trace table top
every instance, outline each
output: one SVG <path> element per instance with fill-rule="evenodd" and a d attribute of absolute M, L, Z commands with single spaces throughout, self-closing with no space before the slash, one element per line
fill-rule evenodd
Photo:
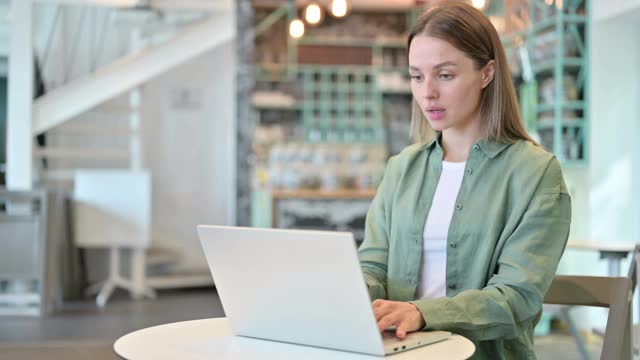
<path fill-rule="evenodd" d="M 330 200 L 334 199 L 338 200 L 343 199 L 372 199 L 376 193 L 376 188 L 372 189 L 347 189 L 325 190 L 275 190 L 271 191 L 271 195 L 272 199 L 302 199 L 325 200 Z"/>
<path fill-rule="evenodd" d="M 122 358 L 139 360 L 150 359 L 160 360 L 167 359 L 232 359 L 237 360 L 267 358 L 272 359 L 295 360 L 366 360 L 381 359 L 382 357 L 278 342 L 233 336 L 229 321 L 225 318 L 213 318 L 173 323 L 152 327 L 130 333 L 119 338 L 114 345 L 114 349 Z M 459 335 L 454 335 L 447 340 L 393 355 L 392 360 L 427 359 L 467 359 L 475 352 L 475 346 L 471 341 Z"/>
<path fill-rule="evenodd" d="M 604 252 L 624 252 L 628 253 L 634 251 L 635 243 L 631 242 L 627 242 L 593 241 L 592 240 L 584 241 L 570 240 L 567 244 L 568 248 L 579 250 L 592 250 Z"/>

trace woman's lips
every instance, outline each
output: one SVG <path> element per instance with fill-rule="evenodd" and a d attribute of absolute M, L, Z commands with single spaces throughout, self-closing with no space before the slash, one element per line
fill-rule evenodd
<path fill-rule="evenodd" d="M 427 110 L 427 114 L 429 119 L 432 120 L 440 120 L 444 118 L 446 113 L 446 110 L 442 109 L 430 109 L 432 110 Z"/>

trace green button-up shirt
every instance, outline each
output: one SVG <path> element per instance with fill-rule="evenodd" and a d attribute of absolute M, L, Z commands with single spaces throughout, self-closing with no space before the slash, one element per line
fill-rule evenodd
<path fill-rule="evenodd" d="M 571 214 L 571 203 L 558 161 L 552 154 L 529 142 L 521 140 L 510 145 L 482 140 L 472 146 L 448 231 L 446 265 L 446 297 L 416 301 L 415 295 L 418 284 L 423 242 L 423 230 L 441 172 L 443 151 L 437 139 L 429 144 L 413 145 L 389 160 L 384 177 L 367 215 L 364 241 L 358 251 L 362 268 L 372 299 L 386 299 L 398 301 L 410 301 L 416 305 L 425 319 L 427 329 L 449 330 L 469 338 L 477 345 L 473 359 L 536 359 L 533 344 L 533 330 L 540 317 L 544 297 L 550 285 L 568 238 Z"/>

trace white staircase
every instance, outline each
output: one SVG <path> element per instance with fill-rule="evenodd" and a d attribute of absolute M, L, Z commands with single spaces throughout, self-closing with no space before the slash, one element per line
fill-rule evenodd
<path fill-rule="evenodd" d="M 36 177 L 44 184 L 58 188 L 73 189 L 74 172 L 79 169 L 128 169 L 135 171 L 143 168 L 140 112 L 142 103 L 140 85 L 158 75 L 199 55 L 232 37 L 230 17 L 214 11 L 196 23 L 178 27 L 174 24 L 129 24 L 131 36 L 127 37 L 127 43 L 115 45 L 129 49 L 124 58 L 107 60 L 108 65 L 71 78 L 47 82 L 60 84 L 35 101 L 33 107 L 32 131 L 34 135 L 46 134 L 46 145 L 34 147 L 34 166 L 38 169 Z M 146 264 L 144 285 L 154 289 L 211 285 L 211 278 L 208 272 L 182 273 L 174 271 L 182 255 L 178 252 L 151 246 L 145 253 L 132 256 L 132 269 L 139 268 L 140 264 Z M 109 288 L 103 287 L 98 298 L 99 305 L 104 305 L 114 286 L 123 286 L 117 273 Z M 112 249 L 112 268 L 120 261 L 120 255 Z M 91 63 L 105 63 L 105 59 L 92 58 Z M 110 24 L 119 27 L 117 33 L 123 33 L 121 19 L 118 24 Z M 204 17 L 195 14 L 194 20 Z M 108 27 L 102 31 L 112 31 L 112 27 Z M 147 36 L 144 29 L 152 29 Z M 47 75 L 45 62 L 45 81 Z M 96 287 L 90 290 L 100 290 Z"/>
<path fill-rule="evenodd" d="M 77 169 L 123 169 L 134 168 L 135 164 L 140 164 L 140 149 L 138 148 L 140 133 L 138 126 L 131 123 L 131 119 L 139 116 L 139 108 L 123 106 L 122 100 L 111 100 L 110 102 L 73 118 L 45 132 L 46 138 L 46 145 L 42 147 L 37 147 L 34 151 L 42 183 L 55 187 L 72 188 L 74 173 Z M 133 91 L 131 97 L 135 97 L 138 90 Z"/>

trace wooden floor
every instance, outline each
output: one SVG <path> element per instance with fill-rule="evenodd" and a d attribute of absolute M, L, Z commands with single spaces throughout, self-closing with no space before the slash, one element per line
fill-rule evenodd
<path fill-rule="evenodd" d="M 45 318 L 16 318 L 6 317 L 0 318 L 0 360 L 44 359 L 53 360 L 72 360 L 89 359 L 93 360 L 118 359 L 112 348 L 113 344 L 117 338 L 130 332 L 152 326 L 180 321 L 225 316 L 215 288 L 159 292 L 158 300 L 131 300 L 126 293 L 117 292 L 108 303 L 105 309 L 100 310 L 91 299 L 67 304 L 61 312 Z"/>
<path fill-rule="evenodd" d="M 96 360 L 119 359 L 112 347 L 116 339 L 127 333 L 147 327 L 173 322 L 224 316 L 224 312 L 214 288 L 159 292 L 158 300 L 145 300 L 133 301 L 124 293 L 116 293 L 104 310 L 98 309 L 93 301 L 89 300 L 70 303 L 59 313 L 45 318 L 0 318 L 0 360 L 26 360 L 37 359 L 60 360 Z M 571 337 L 564 335 L 553 335 L 536 338 L 536 352 L 540 360 L 579 360 L 580 358 Z M 600 344 L 589 344 L 594 359 L 599 358 Z"/>

